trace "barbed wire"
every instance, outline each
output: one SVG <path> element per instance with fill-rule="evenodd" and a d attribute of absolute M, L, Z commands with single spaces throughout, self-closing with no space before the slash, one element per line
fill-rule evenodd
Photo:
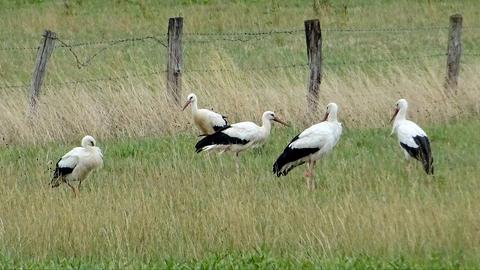
<path fill-rule="evenodd" d="M 4 85 L 0 85 L 0 89 L 18 89 L 30 87 L 30 84 L 13 85 L 6 84 Z"/>
<path fill-rule="evenodd" d="M 275 30 L 251 32 L 247 31 L 239 32 L 189 32 L 182 34 L 185 36 L 197 36 L 202 37 L 221 36 L 225 37 L 238 36 L 264 36 L 286 34 L 294 35 L 304 33 L 304 28 L 296 28 L 294 29 L 279 29 Z M 445 30 L 449 29 L 449 26 L 424 26 L 422 27 L 398 27 L 376 28 L 338 28 L 328 27 L 322 28 L 322 32 L 345 32 L 349 33 L 354 32 L 413 32 L 437 30 Z M 82 47 L 104 45 L 112 45 L 129 42 L 144 41 L 150 39 L 155 40 L 158 42 L 161 38 L 153 36 L 147 36 L 143 37 L 138 37 L 124 38 L 109 40 L 88 41 L 65 45 L 55 46 L 59 48 L 65 47 L 67 48 L 76 47 Z M 254 38 L 220 38 L 213 41 L 238 41 L 242 42 L 246 41 L 255 40 Z M 38 45 L 37 47 L 6 47 L 0 48 L 0 50 L 34 50 L 38 49 Z M 463 29 L 480 29 L 480 26 L 463 26 Z M 158 35 L 166 37 L 166 33 Z M 162 41 L 161 44 L 166 46 Z"/>
<path fill-rule="evenodd" d="M 153 40 L 161 44 L 166 47 L 165 43 L 161 40 L 161 37 L 150 35 L 148 36 L 134 37 L 124 38 L 109 40 L 87 41 L 84 42 L 74 43 L 66 45 L 62 44 L 54 47 L 59 48 L 81 47 L 86 47 L 104 45 L 117 45 L 121 43 L 127 43 L 142 42 L 150 40 Z"/>
<path fill-rule="evenodd" d="M 53 82 L 48 82 L 43 85 L 44 87 L 48 87 L 66 85 L 72 85 L 94 83 L 112 81 L 117 81 L 139 77 L 144 77 L 154 75 L 163 74 L 167 72 L 166 70 L 159 70 L 161 71 L 156 71 L 141 73 L 132 73 L 124 75 L 116 76 L 112 76 L 97 78 L 87 79 L 75 81 Z M 309 65 L 303 64 L 289 64 L 285 65 L 267 66 L 260 67 L 233 69 L 184 69 L 182 73 L 197 72 L 221 72 L 232 71 L 230 72 L 241 70 L 245 71 L 250 70 L 272 70 L 277 69 L 306 67 Z M 0 85 L 0 89 L 17 88 L 26 88 L 31 86 L 24 83 L 24 85 Z"/>
<path fill-rule="evenodd" d="M 446 30 L 450 28 L 447 26 L 426 26 L 424 27 L 414 27 L 410 28 L 402 27 L 394 28 L 396 27 L 384 28 L 332 28 L 328 27 L 322 28 L 322 32 L 414 32 L 421 31 L 442 30 Z M 247 32 L 196 32 L 184 33 L 185 36 L 260 36 L 264 35 L 285 34 L 293 34 L 304 33 L 305 29 L 287 29 L 285 30 L 273 30 L 269 31 Z M 472 27 L 463 27 L 470 29 L 480 28 L 480 27 L 470 26 Z"/>
<path fill-rule="evenodd" d="M 7 51 L 24 50 L 37 50 L 39 49 L 38 45 L 37 47 L 2 47 L 1 46 L 0 51 Z"/>
<path fill-rule="evenodd" d="M 295 35 L 304 33 L 304 29 L 296 28 L 298 29 L 286 29 L 252 32 L 190 32 L 184 33 L 185 38 L 185 43 L 197 43 L 222 42 L 246 42 L 260 40 L 264 39 L 270 36 L 284 34 Z M 86 41 L 77 43 L 69 44 L 65 41 L 55 48 L 66 48 L 70 50 L 75 47 L 88 47 L 105 45 L 100 52 L 96 53 L 82 62 L 78 60 L 78 55 L 73 53 L 77 61 L 78 66 L 83 67 L 89 64 L 93 58 L 110 46 L 117 45 L 122 43 L 141 42 L 149 40 L 154 40 L 167 48 L 166 42 L 162 41 L 162 35 L 164 39 L 168 34 L 161 34 L 158 36 L 150 36 L 123 38 L 111 40 L 100 40 Z M 423 27 L 417 27 L 407 28 L 403 27 L 377 28 L 334 28 L 326 27 L 322 29 L 322 32 L 345 33 L 370 33 L 383 32 L 388 33 L 411 32 L 417 32 L 437 30 L 448 30 L 449 26 L 427 26 Z M 18 47 L 12 46 L 10 47 L 0 47 L 0 51 L 25 50 L 36 50 L 40 47 Z M 463 29 L 480 29 L 480 26 L 464 26 Z M 188 37 L 200 37 L 200 39 L 191 39 Z M 212 39 L 211 37 L 217 37 Z"/>
<path fill-rule="evenodd" d="M 49 87 L 67 85 L 74 85 L 94 83 L 113 81 L 117 81 L 134 78 L 139 77 L 143 77 L 150 76 L 158 74 L 166 73 L 166 71 L 152 71 L 154 72 L 136 73 L 132 73 L 124 75 L 116 76 L 112 76 L 96 78 L 80 80 L 76 81 L 51 82 L 46 82 L 42 87 Z M 0 89 L 19 88 L 26 88 L 32 86 L 29 84 L 24 84 L 22 85 L 0 85 Z"/>
<path fill-rule="evenodd" d="M 110 41 L 107 43 L 102 43 L 107 45 L 105 46 L 89 56 L 85 58 L 82 62 L 79 57 L 75 51 L 74 51 L 73 47 L 84 46 L 88 46 L 84 44 L 94 44 L 91 42 L 87 42 L 75 44 L 71 45 L 62 40 L 57 37 L 56 40 L 61 43 L 61 47 L 67 48 L 73 56 L 76 63 L 78 70 L 89 65 L 93 59 L 113 46 L 123 43 L 128 42 L 134 42 L 152 40 L 166 47 L 168 46 L 161 40 L 156 37 L 152 36 L 145 36 L 147 37 L 122 39 Z"/>
<path fill-rule="evenodd" d="M 242 42 L 257 41 L 272 37 L 273 36 L 262 35 L 264 36 L 254 36 L 229 38 L 225 38 L 205 39 L 192 39 L 194 40 L 187 39 L 183 42 L 188 43 L 192 43 L 203 44 L 217 42 Z"/>
<path fill-rule="evenodd" d="M 285 29 L 283 30 L 259 31 L 257 32 L 188 32 L 183 34 L 186 36 L 257 36 L 265 35 L 286 34 L 294 34 L 302 32 L 304 32 L 304 29 Z"/>
<path fill-rule="evenodd" d="M 409 56 L 393 58 L 381 59 L 369 59 L 354 61 L 334 61 L 330 62 L 326 61 L 323 63 L 328 66 L 329 65 L 333 66 L 348 65 L 357 65 L 373 63 L 382 63 L 395 62 L 408 61 L 415 60 L 419 60 L 419 58 L 433 58 L 445 56 L 448 54 L 444 53 L 436 53 L 438 54 L 421 55 Z"/>
<path fill-rule="evenodd" d="M 446 26 L 428 26 L 428 27 L 406 28 L 400 28 L 402 27 L 396 28 L 343 28 L 323 28 L 322 31 L 325 32 L 379 32 L 420 32 L 424 31 L 441 30 L 446 30 L 450 28 Z"/>
<path fill-rule="evenodd" d="M 131 73 L 123 75 L 116 76 L 112 76 L 97 78 L 87 79 L 75 81 L 69 81 L 53 83 L 47 83 L 46 86 L 70 85 L 85 84 L 112 81 L 116 81 L 125 80 L 133 78 L 144 77 L 161 74 L 166 73 L 165 69 L 162 71 L 156 71 L 140 73 Z"/>
<path fill-rule="evenodd" d="M 208 69 L 185 69 L 184 73 L 193 72 L 225 72 L 246 71 L 255 71 L 264 70 L 262 71 L 271 70 L 285 69 L 292 68 L 304 68 L 308 67 L 308 64 L 302 63 L 296 63 L 292 64 L 279 65 L 269 66 L 260 66 L 256 67 L 248 66 L 250 67 L 232 68 Z"/>
<path fill-rule="evenodd" d="M 249 66 L 236 68 L 194 69 L 182 69 L 183 73 L 198 72 L 204 73 L 207 72 L 233 72 L 240 71 L 244 72 L 255 71 L 269 71 L 281 69 L 285 69 L 300 68 L 307 69 L 309 65 L 306 63 L 291 63 L 293 64 L 288 64 L 268 66 Z M 80 80 L 76 81 L 52 82 L 45 83 L 43 87 L 48 87 L 64 85 L 72 85 L 94 83 L 112 81 L 117 81 L 139 77 L 145 77 L 147 76 L 163 74 L 167 72 L 166 70 L 161 70 L 157 71 L 140 73 L 133 73 L 122 75 Z M 406 61 L 417 61 L 422 58 L 424 59 L 442 57 L 446 56 L 446 53 L 437 53 L 437 54 L 409 56 L 385 59 L 369 59 L 354 61 L 327 61 L 324 62 L 325 67 L 331 66 L 354 65 L 358 65 L 374 63 L 382 63 Z M 10 85 L 0 85 L 0 89 L 23 88 L 30 87 L 30 84 L 16 85 Z M 472 56 L 480 56 L 480 53 L 471 53 L 463 55 Z"/>

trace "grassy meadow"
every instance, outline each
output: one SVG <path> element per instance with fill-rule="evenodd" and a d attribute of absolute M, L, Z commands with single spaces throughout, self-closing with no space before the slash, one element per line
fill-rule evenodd
<path fill-rule="evenodd" d="M 318 189 L 312 192 L 307 189 L 303 177 L 304 168 L 300 167 L 284 178 L 277 178 L 271 172 L 273 161 L 297 130 L 275 127 L 271 139 L 264 147 L 241 155 L 242 173 L 236 174 L 232 155 L 195 155 L 193 145 L 196 139 L 193 135 L 153 138 L 139 140 L 129 139 L 108 140 L 101 143 L 106 161 L 104 168 L 87 180 L 79 198 L 74 199 L 71 190 L 64 186 L 52 190 L 48 185 L 51 163 L 71 145 L 13 146 L 1 150 L 0 165 L 5 180 L 0 189 L 0 234 L 2 254 L 16 266 L 26 262 L 66 261 L 101 264 L 116 263 L 134 268 L 142 263 L 161 266 L 168 261 L 190 265 L 220 263 L 224 256 L 232 256 L 235 263 L 241 263 L 243 256 L 264 256 L 262 263 L 283 264 L 317 263 L 336 268 L 347 260 L 376 264 L 403 263 L 409 266 L 428 266 L 431 261 L 443 266 L 471 266 L 479 263 L 479 233 L 478 158 L 480 151 L 476 134 L 480 127 L 480 122 L 476 119 L 451 123 L 447 126 L 428 126 L 427 130 L 433 141 L 436 171 L 435 178 L 425 176 L 420 166 L 407 167 L 395 138 L 389 137 L 389 129 L 353 130 L 346 131 L 336 151 L 317 167 Z"/>
<path fill-rule="evenodd" d="M 326 0 L 262 1 L 127 0 L 91 1 L 0 1 L 0 173 L 0 267 L 5 268 L 181 268 L 241 268 L 406 269 L 454 269 L 477 268 L 480 263 L 480 227 L 478 186 L 480 87 L 480 1 L 371 1 Z M 198 131 L 193 127 L 190 113 L 171 102 L 165 91 L 166 48 L 151 39 L 113 44 L 107 41 L 152 36 L 165 43 L 168 17 L 184 16 L 183 98 L 192 91 L 198 95 L 200 107 L 212 108 L 229 116 L 230 122 L 250 120 L 258 122 L 264 110 L 272 110 L 293 125 L 289 128 L 275 126 L 267 145 L 241 155 L 242 173 L 236 174 L 232 155 L 200 155 L 193 153 Z M 344 123 L 344 133 L 336 150 L 316 168 L 318 189 L 310 192 L 304 184 L 302 166 L 283 178 L 275 178 L 270 167 L 287 142 L 300 131 L 320 119 L 324 104 L 333 101 L 340 105 L 339 119 Z M 67 151 L 78 144 L 85 133 L 94 136 L 105 153 L 105 167 L 86 180 L 79 198 L 75 199 L 65 186 L 52 190 L 48 185 L 55 162 Z M 431 135 L 436 177 L 426 177 L 419 165 L 407 165 L 394 137 L 390 137 L 392 105 L 401 97 L 410 101 L 409 115 Z M 318 115 L 309 115 L 305 107 L 308 77 L 303 20 L 319 17 L 323 31 L 324 75 L 320 90 L 320 107 Z M 50 60 L 37 116 L 28 115 L 28 86 L 43 29 L 55 30 L 60 40 L 70 45 L 81 62 L 91 59 L 86 67 L 78 68 L 70 49 L 57 47 Z M 461 13 L 464 19 L 463 46 L 459 84 L 456 96 L 444 89 L 449 15 Z M 273 30 L 290 30 L 270 35 L 205 35 L 201 33 L 261 32 Z M 344 29 L 362 29 L 366 31 L 338 31 Z"/>

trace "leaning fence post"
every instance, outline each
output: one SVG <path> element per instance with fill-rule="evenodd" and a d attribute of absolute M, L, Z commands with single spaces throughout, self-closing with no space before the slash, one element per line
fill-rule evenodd
<path fill-rule="evenodd" d="M 48 30 L 45 30 L 43 34 L 43 38 L 38 49 L 35 67 L 33 73 L 31 86 L 30 109 L 33 114 L 37 112 L 38 101 L 43 81 L 46 71 L 48 61 L 53 51 L 56 37 L 56 33 Z"/>
<path fill-rule="evenodd" d="M 457 14 L 450 16 L 449 39 L 447 53 L 447 71 L 445 87 L 450 90 L 454 90 L 455 92 L 458 84 L 458 78 L 460 66 L 460 60 L 462 52 L 461 34 L 462 28 L 462 23 L 463 19 L 461 14 Z"/>
<path fill-rule="evenodd" d="M 167 72 L 167 92 L 174 100 L 178 104 L 180 104 L 180 99 L 182 87 L 182 41 L 183 19 L 182 17 L 178 17 L 174 18 L 170 18 L 168 26 L 168 49 Z"/>
<path fill-rule="evenodd" d="M 308 63 L 310 70 L 309 84 L 308 88 L 307 99 L 308 108 L 310 113 L 315 113 L 317 109 L 319 94 L 319 87 L 321 82 L 322 64 L 322 44 L 321 29 L 319 19 L 309 20 L 304 21 L 306 40 L 307 49 Z"/>

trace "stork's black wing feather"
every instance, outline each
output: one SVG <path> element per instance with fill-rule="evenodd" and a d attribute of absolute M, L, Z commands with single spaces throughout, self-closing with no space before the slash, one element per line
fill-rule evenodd
<path fill-rule="evenodd" d="M 300 159 L 316 152 L 320 150 L 320 148 L 293 148 L 289 145 L 299 138 L 299 134 L 298 136 L 294 137 L 273 165 L 273 173 L 279 177 L 282 175 L 287 175 L 289 171 L 295 167 L 300 165 L 305 162 L 296 162 Z M 290 166 L 284 166 L 288 164 Z"/>
<path fill-rule="evenodd" d="M 52 188 L 57 187 L 60 185 L 61 181 L 59 181 L 61 178 L 73 172 L 74 168 L 66 167 L 61 167 L 60 168 L 59 163 L 62 159 L 59 159 L 57 163 L 56 162 L 56 167 L 50 184 Z"/>
<path fill-rule="evenodd" d="M 431 152 L 431 148 L 429 140 L 427 136 L 416 136 L 412 138 L 419 147 L 411 147 L 404 143 L 400 143 L 401 147 L 413 158 L 419 160 L 422 164 L 424 169 L 427 174 L 433 174 L 434 172 L 433 161 L 433 157 Z"/>
<path fill-rule="evenodd" d="M 217 131 L 214 133 L 210 135 L 208 135 L 203 138 L 195 145 L 196 151 L 197 153 L 201 152 L 204 148 L 205 147 L 211 145 L 223 145 L 240 144 L 244 145 L 248 143 L 250 141 L 230 136 L 222 132 L 223 131 L 231 127 L 232 126 L 228 125 L 224 127 L 222 127 Z"/>

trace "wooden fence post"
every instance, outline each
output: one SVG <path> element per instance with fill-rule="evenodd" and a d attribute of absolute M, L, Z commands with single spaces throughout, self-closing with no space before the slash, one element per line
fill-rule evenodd
<path fill-rule="evenodd" d="M 31 89 L 30 105 L 30 109 L 33 114 L 37 112 L 38 101 L 43 81 L 46 71 L 48 61 L 53 51 L 55 45 L 56 33 L 48 30 L 45 30 L 43 34 L 43 38 L 38 49 L 35 67 L 32 78 Z"/>
<path fill-rule="evenodd" d="M 321 29 L 319 19 L 309 20 L 304 21 L 306 40 L 307 49 L 308 63 L 310 70 L 309 84 L 308 88 L 307 99 L 308 109 L 309 107 L 309 113 L 313 114 L 317 111 L 319 94 L 319 89 L 321 81 L 322 71 L 322 44 Z"/>
<path fill-rule="evenodd" d="M 182 41 L 183 21 L 183 17 L 178 17 L 174 18 L 170 18 L 168 26 L 168 49 L 167 72 L 167 93 L 173 98 L 177 105 L 181 104 L 180 103 L 180 99 L 182 87 Z"/>
<path fill-rule="evenodd" d="M 445 87 L 450 90 L 454 90 L 455 92 L 458 84 L 458 78 L 460 66 L 460 60 L 462 52 L 461 34 L 462 28 L 462 23 L 463 19 L 461 14 L 457 14 L 450 16 L 449 39 L 447 53 L 447 71 Z"/>

